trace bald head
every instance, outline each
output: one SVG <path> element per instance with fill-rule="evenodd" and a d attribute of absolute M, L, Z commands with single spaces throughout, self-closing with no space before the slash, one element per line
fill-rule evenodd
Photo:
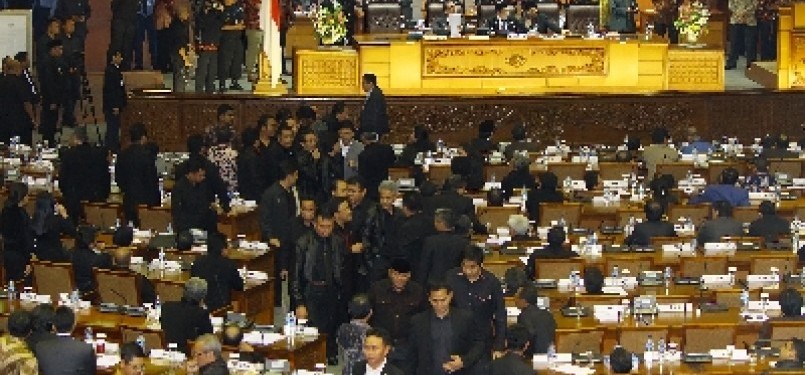
<path fill-rule="evenodd" d="M 113 255 L 114 263 L 117 268 L 129 268 L 131 261 L 131 249 L 127 248 L 118 248 L 113 250 Z"/>
<path fill-rule="evenodd" d="M 5 60 L 4 68 L 4 72 L 9 75 L 20 75 L 22 71 L 22 64 L 18 61 L 10 58 Z"/>

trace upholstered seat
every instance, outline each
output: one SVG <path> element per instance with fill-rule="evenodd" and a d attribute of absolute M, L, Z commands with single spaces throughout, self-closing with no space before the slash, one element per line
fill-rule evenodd
<path fill-rule="evenodd" d="M 591 22 L 597 27 L 600 23 L 600 14 L 599 5 L 590 5 L 570 4 L 567 9 L 566 17 L 567 29 L 574 33 L 585 33 L 587 25 Z"/>
<path fill-rule="evenodd" d="M 402 10 L 399 2 L 374 1 L 368 4 L 366 8 L 366 22 L 369 33 L 400 33 L 401 18 Z"/>
<path fill-rule="evenodd" d="M 139 289 L 137 282 L 136 274 L 130 272 L 126 272 L 98 269 L 93 269 L 96 280 L 98 293 L 102 303 L 113 303 L 117 305 L 137 306 L 141 305 Z"/>

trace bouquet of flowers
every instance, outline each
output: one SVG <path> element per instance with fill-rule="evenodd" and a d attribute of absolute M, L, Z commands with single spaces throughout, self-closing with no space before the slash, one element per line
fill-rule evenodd
<path fill-rule="evenodd" d="M 346 16 L 342 7 L 336 0 L 331 3 L 326 2 L 313 10 L 313 14 L 314 32 L 324 45 L 332 45 L 337 43 L 346 37 L 347 32 L 346 23 Z"/>
<path fill-rule="evenodd" d="M 707 32 L 707 25 L 710 15 L 709 8 L 698 0 L 693 0 L 682 5 L 679 9 L 679 18 L 673 22 L 674 24 L 679 31 L 679 33 L 685 35 L 688 41 L 695 42 L 699 37 Z"/>

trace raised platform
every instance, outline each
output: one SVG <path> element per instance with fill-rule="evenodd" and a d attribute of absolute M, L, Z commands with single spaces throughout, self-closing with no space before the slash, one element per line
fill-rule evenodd
<path fill-rule="evenodd" d="M 805 91 L 744 90 L 723 92 L 596 95 L 508 96 L 427 96 L 423 97 L 387 96 L 391 132 L 390 142 L 405 142 L 415 125 L 424 125 L 431 129 L 433 139 L 442 138 L 450 142 L 464 142 L 475 136 L 477 124 L 484 119 L 494 119 L 498 122 L 497 137 L 507 140 L 512 125 L 526 123 L 530 137 L 538 142 L 553 142 L 557 137 L 579 143 L 620 143 L 626 134 L 636 134 L 647 142 L 649 131 L 658 126 L 667 126 L 677 140 L 685 137 L 688 126 L 696 126 L 703 137 L 737 136 L 744 140 L 771 134 L 786 134 L 798 139 L 802 136 L 802 125 L 805 120 Z M 182 95 L 137 93 L 131 98 L 123 116 L 123 140 L 128 142 L 126 127 L 135 122 L 143 122 L 149 130 L 149 138 L 157 142 L 164 151 L 184 151 L 187 135 L 200 132 L 215 121 L 216 106 L 225 103 L 233 105 L 237 112 L 236 127 L 240 130 L 254 125 L 262 114 L 274 114 L 280 108 L 294 109 L 303 102 L 314 107 L 321 118 L 325 115 L 336 100 L 344 100 L 349 113 L 356 122 L 365 99 L 364 95 L 337 97 L 307 96 L 262 97 L 251 95 L 231 95 L 215 96 L 186 94 Z"/>

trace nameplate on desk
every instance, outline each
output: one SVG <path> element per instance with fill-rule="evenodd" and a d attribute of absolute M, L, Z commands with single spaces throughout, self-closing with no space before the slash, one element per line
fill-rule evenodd
<path fill-rule="evenodd" d="M 511 34 L 507 34 L 507 40 L 526 40 L 528 39 L 528 35 L 526 34 L 521 34 L 509 33 Z"/>
<path fill-rule="evenodd" d="M 570 185 L 570 189 L 574 191 L 585 191 L 586 189 L 586 182 L 582 180 L 572 180 Z"/>
<path fill-rule="evenodd" d="M 799 189 L 805 188 L 805 178 L 793 178 L 792 181 L 793 187 L 796 188 L 801 188 Z"/>
<path fill-rule="evenodd" d="M 776 197 L 775 193 L 769 192 L 748 192 L 749 200 L 752 200 L 761 201 L 766 200 L 773 201 L 777 198 Z"/>
<path fill-rule="evenodd" d="M 625 289 L 634 289 L 637 284 L 637 277 L 627 276 L 629 277 L 606 277 L 604 281 L 604 285 L 610 287 L 619 287 Z"/>
<path fill-rule="evenodd" d="M 694 250 L 690 243 L 677 243 L 673 244 L 662 244 L 662 251 L 665 253 L 679 253 L 679 255 L 686 253 L 690 253 L 691 255 L 695 255 Z"/>
<path fill-rule="evenodd" d="M 629 185 L 629 184 L 628 180 L 604 180 L 603 183 L 603 187 L 606 189 L 628 189 Z"/>
<path fill-rule="evenodd" d="M 749 301 L 747 308 L 750 311 L 756 311 L 777 310 L 781 310 L 781 307 L 779 301 L 769 300 L 764 301 Z"/>
<path fill-rule="evenodd" d="M 494 189 L 501 189 L 502 187 L 502 183 L 500 182 L 486 182 L 484 185 L 483 190 L 488 191 Z"/>
<path fill-rule="evenodd" d="M 596 320 L 603 321 L 618 321 L 625 316 L 624 312 L 627 306 L 621 305 L 593 305 L 593 315 Z"/>
<path fill-rule="evenodd" d="M 768 286 L 773 285 L 779 283 L 779 275 L 747 275 L 746 281 L 749 286 L 752 287 Z"/>
<path fill-rule="evenodd" d="M 670 303 L 668 304 L 657 304 L 657 313 L 684 313 L 688 311 L 692 311 L 692 303 Z"/>
<path fill-rule="evenodd" d="M 469 35 L 468 38 L 468 40 L 475 41 L 486 41 L 490 40 L 490 36 L 488 35 Z"/>
<path fill-rule="evenodd" d="M 695 176 L 689 179 L 683 179 L 678 182 L 678 185 L 680 189 L 684 187 L 689 187 L 704 186 L 708 185 L 705 179 L 701 177 L 697 177 L 697 175 L 693 175 Z M 693 168 L 693 165 L 691 165 L 691 168 Z"/>
<path fill-rule="evenodd" d="M 764 313 L 747 312 L 743 312 L 739 314 L 741 315 L 740 316 L 744 321 L 749 322 L 764 322 L 768 320 L 768 316 Z"/>
<path fill-rule="evenodd" d="M 430 34 L 422 36 L 424 37 L 422 38 L 427 41 L 444 41 L 448 39 L 448 36 L 446 35 L 437 35 Z"/>
<path fill-rule="evenodd" d="M 733 276 L 727 275 L 702 275 L 701 278 L 705 286 L 715 286 L 730 285 Z"/>

